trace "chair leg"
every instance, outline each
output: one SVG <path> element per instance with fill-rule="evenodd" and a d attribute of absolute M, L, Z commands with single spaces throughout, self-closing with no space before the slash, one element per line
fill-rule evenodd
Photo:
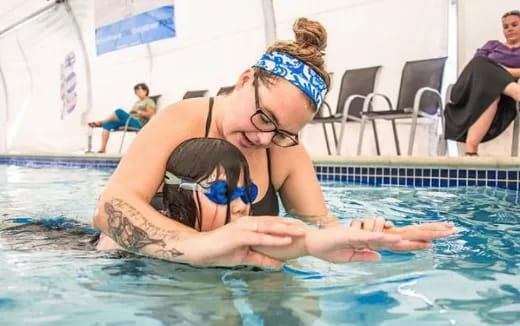
<path fill-rule="evenodd" d="M 322 128 L 323 130 L 326 143 L 327 150 L 329 157 L 331 154 L 330 145 L 329 143 L 328 134 L 327 132 L 325 123 L 322 123 Z"/>
<path fill-rule="evenodd" d="M 338 145 L 338 139 L 336 130 L 335 125 L 335 123 L 333 122 L 331 122 L 332 129 L 333 131 L 334 141 L 336 148 Z"/>
<path fill-rule="evenodd" d="M 123 134 L 119 150 L 119 152 L 117 153 L 121 154 L 124 142 L 126 135 L 127 131 L 126 128 L 123 132 Z"/>
<path fill-rule="evenodd" d="M 520 102 L 517 102 L 516 105 L 517 113 L 516 117 L 514 121 L 513 133 L 512 146 L 511 154 L 514 158 L 518 156 L 518 142 L 519 138 L 520 114 Z"/>
<path fill-rule="evenodd" d="M 380 151 L 380 147 L 378 137 L 377 131 L 376 124 L 375 120 L 372 120 L 372 126 L 374 137 L 376 148 L 376 152 L 379 157 L 381 155 Z"/>
<path fill-rule="evenodd" d="M 344 135 L 345 131 L 347 118 L 345 116 L 341 121 L 340 133 L 338 141 L 338 145 L 336 147 L 336 155 L 341 155 L 341 151 L 343 140 Z"/>
<path fill-rule="evenodd" d="M 395 120 L 391 120 L 393 132 L 397 155 L 400 156 L 401 154 L 399 143 L 399 141 L 396 127 Z"/>
<path fill-rule="evenodd" d="M 364 135 L 364 130 L 367 118 L 364 116 L 362 116 L 360 127 L 359 139 L 358 140 L 357 154 L 358 156 L 361 154 L 363 137 Z"/>

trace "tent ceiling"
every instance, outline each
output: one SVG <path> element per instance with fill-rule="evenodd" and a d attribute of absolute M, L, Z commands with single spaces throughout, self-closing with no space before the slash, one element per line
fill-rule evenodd
<path fill-rule="evenodd" d="M 5 0 L 0 2 L 0 31 L 3 30 L 17 22 L 32 14 L 42 8 L 52 4 L 55 0 Z"/>

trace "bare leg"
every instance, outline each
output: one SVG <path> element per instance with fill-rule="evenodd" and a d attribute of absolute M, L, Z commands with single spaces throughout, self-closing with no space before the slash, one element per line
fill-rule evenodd
<path fill-rule="evenodd" d="M 477 153 L 479 144 L 482 140 L 486 134 L 496 114 L 499 100 L 498 97 L 482 114 L 472 126 L 468 130 L 465 146 L 465 153 Z"/>
<path fill-rule="evenodd" d="M 93 122 L 89 122 L 88 125 L 93 128 L 96 127 L 101 127 L 101 126 L 104 122 L 117 121 L 118 119 L 114 112 L 113 111 L 110 115 L 105 118 L 105 119 Z"/>
<path fill-rule="evenodd" d="M 503 92 L 503 94 L 504 94 L 512 98 L 516 101 L 519 102 L 520 100 L 520 84 L 516 83 L 517 82 L 512 82 L 506 86 Z"/>
<path fill-rule="evenodd" d="M 102 132 L 102 142 L 100 150 L 99 149 L 98 153 L 105 153 L 110 134 L 110 131 L 104 129 Z"/>

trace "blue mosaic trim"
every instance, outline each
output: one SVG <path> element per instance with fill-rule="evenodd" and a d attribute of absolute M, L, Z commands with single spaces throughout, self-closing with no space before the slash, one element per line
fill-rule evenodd
<path fill-rule="evenodd" d="M 12 156 L 13 157 L 2 156 L 0 159 L 0 164 L 31 167 L 57 167 L 80 168 L 114 169 L 118 166 L 119 160 L 95 159 L 91 159 L 54 157 Z"/>
<path fill-rule="evenodd" d="M 518 191 L 520 190 L 520 172 L 516 169 L 472 169 L 450 168 L 424 168 L 410 167 L 406 168 L 392 167 L 366 167 L 346 166 L 320 165 L 314 167 L 320 181 L 338 181 L 353 184 L 364 184 L 376 186 L 398 186 L 421 187 L 446 187 L 469 186 L 481 186 L 496 187 Z"/>

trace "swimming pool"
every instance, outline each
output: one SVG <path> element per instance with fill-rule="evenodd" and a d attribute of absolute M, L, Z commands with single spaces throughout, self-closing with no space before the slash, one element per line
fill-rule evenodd
<path fill-rule="evenodd" d="M 517 203 L 517 191 L 504 188 L 470 186 L 449 188 L 348 185 L 341 181 L 322 181 L 330 209 L 342 217 L 374 215 L 387 217 L 398 225 L 431 221 L 452 221 L 463 230 L 460 234 L 445 241 L 437 241 L 433 250 L 412 254 L 397 254 L 384 252 L 382 262 L 367 264 L 332 265 L 312 258 L 303 258 L 293 262 L 281 272 L 261 272 L 244 269 L 204 269 L 139 257 L 116 258 L 94 252 L 49 248 L 33 241 L 0 237 L 0 281 L 0 324 L 11 325 L 192 325 L 494 325 L 520 325 L 520 207 Z M 0 165 L 0 205 L 3 217 L 24 217 L 57 221 L 57 225 L 69 223 L 67 218 L 89 223 L 96 200 L 113 169 L 105 169 L 8 166 Z"/>

